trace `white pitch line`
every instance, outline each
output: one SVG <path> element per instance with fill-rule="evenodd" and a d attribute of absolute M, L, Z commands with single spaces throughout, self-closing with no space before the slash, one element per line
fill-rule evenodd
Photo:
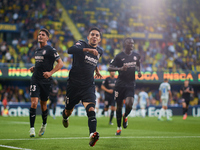
<path fill-rule="evenodd" d="M 11 124 L 9 123 L 16 124 L 30 124 L 30 122 L 26 122 L 14 121 L 7 121 L 3 122 L 0 122 L 0 124 Z"/>
<path fill-rule="evenodd" d="M 126 137 L 120 136 L 114 136 L 112 137 L 100 137 L 100 139 L 114 139 L 112 138 L 119 139 L 117 138 L 122 139 L 122 138 L 125 139 L 129 139 L 127 138 L 136 139 L 144 139 L 159 138 L 165 139 L 168 138 L 168 139 L 173 138 L 178 138 L 176 139 L 181 138 L 200 138 L 200 136 L 130 136 Z M 0 139 L 0 141 L 10 141 L 12 140 L 17 141 L 21 141 L 36 140 L 74 140 L 85 139 L 89 139 L 89 137 L 68 137 L 64 138 L 35 138 L 19 139 Z"/>
<path fill-rule="evenodd" d="M 3 147 L 13 149 L 26 150 L 32 150 L 30 149 L 23 148 L 10 146 L 5 145 L 0 145 L 0 147 Z"/>

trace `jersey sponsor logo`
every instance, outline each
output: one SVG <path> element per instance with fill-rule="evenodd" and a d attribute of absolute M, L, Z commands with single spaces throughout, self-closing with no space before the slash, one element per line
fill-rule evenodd
<path fill-rule="evenodd" d="M 85 58 L 85 62 L 95 66 L 97 65 L 98 60 L 94 58 L 90 57 L 86 55 Z"/>
<path fill-rule="evenodd" d="M 45 55 L 46 54 L 46 50 L 43 50 L 42 54 Z"/>
<path fill-rule="evenodd" d="M 129 63 L 124 63 L 124 65 L 126 65 L 128 67 L 135 67 L 136 66 L 136 62 L 127 62 Z"/>
<path fill-rule="evenodd" d="M 121 61 L 124 61 L 125 59 L 126 58 L 122 58 Z"/>
<path fill-rule="evenodd" d="M 35 61 L 38 62 L 43 62 L 44 58 L 44 56 L 35 56 Z"/>

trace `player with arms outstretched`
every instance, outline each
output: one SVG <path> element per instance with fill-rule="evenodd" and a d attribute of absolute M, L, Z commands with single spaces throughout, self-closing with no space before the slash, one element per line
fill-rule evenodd
<path fill-rule="evenodd" d="M 68 54 L 73 54 L 73 58 L 72 67 L 69 73 L 69 78 L 67 82 L 67 92 L 66 97 L 65 108 L 63 111 L 63 124 L 65 128 L 67 128 L 69 123 L 68 118 L 71 115 L 75 105 L 81 100 L 86 110 L 88 118 L 88 123 L 90 136 L 90 140 L 89 144 L 90 146 L 94 146 L 96 142 L 97 142 L 99 138 L 99 134 L 96 130 L 97 123 L 95 109 L 96 99 L 95 92 L 94 73 L 95 69 L 96 71 L 96 76 L 101 78 L 101 76 L 97 67 L 97 64 L 99 59 L 102 55 L 103 54 L 103 50 L 98 46 L 98 44 L 101 40 L 101 33 L 99 29 L 97 28 L 91 28 L 87 37 L 88 41 L 88 43 L 84 41 L 79 40 L 81 41 L 76 42 L 76 44 L 68 49 Z"/>
<path fill-rule="evenodd" d="M 134 100 L 135 79 L 135 72 L 137 67 L 138 71 L 138 77 L 142 77 L 140 70 L 140 55 L 132 51 L 134 46 L 134 42 L 132 38 L 125 38 L 123 44 L 124 50 L 115 56 L 115 57 L 111 62 L 108 71 L 118 71 L 119 73 L 116 83 L 115 88 L 115 98 L 117 105 L 116 116 L 117 114 L 117 130 L 116 135 L 120 135 L 122 130 L 121 125 L 122 111 L 123 103 L 124 98 L 126 107 L 125 112 L 123 115 L 123 127 L 127 129 L 128 123 L 128 119 L 127 117 L 131 111 Z"/>
<path fill-rule="evenodd" d="M 38 36 L 39 48 L 35 50 L 35 66 L 30 68 L 30 71 L 34 73 L 33 74 L 31 79 L 30 92 L 31 99 L 30 118 L 30 137 L 35 137 L 35 130 L 34 126 L 36 115 L 36 110 L 38 102 L 39 97 L 40 98 L 40 102 L 42 113 L 42 118 L 43 122 L 40 130 L 39 131 L 39 136 L 42 136 L 44 133 L 46 128 L 46 124 L 48 112 L 47 107 L 47 102 L 49 95 L 50 91 L 50 87 L 53 80 L 51 75 L 63 67 L 63 63 L 60 57 L 55 48 L 52 47 L 47 44 L 48 39 L 49 41 L 49 36 L 50 34 L 48 30 L 43 28 L 44 29 L 41 29 Z M 53 69 L 53 65 L 56 60 L 58 62 L 57 63 L 55 67 Z"/>

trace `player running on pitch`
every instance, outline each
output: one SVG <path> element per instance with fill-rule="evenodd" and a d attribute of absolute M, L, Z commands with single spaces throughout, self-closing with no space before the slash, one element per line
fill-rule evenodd
<path fill-rule="evenodd" d="M 88 39 L 88 43 L 84 41 L 79 40 L 81 41 L 76 42 L 76 44 L 68 49 L 68 54 L 73 54 L 73 58 L 72 67 L 69 73 L 69 78 L 67 81 L 67 91 L 65 104 L 65 108 L 63 111 L 63 125 L 66 129 L 68 126 L 69 122 L 68 120 L 70 115 L 71 115 L 75 105 L 79 103 L 80 99 L 86 110 L 88 118 L 88 123 L 90 136 L 90 140 L 89 144 L 90 146 L 94 146 L 96 142 L 97 142 L 99 138 L 99 134 L 96 130 L 97 123 L 95 109 L 96 99 L 95 92 L 94 73 L 95 69 L 96 71 L 96 76 L 101 78 L 102 77 L 99 72 L 97 65 L 99 59 L 102 55 L 103 54 L 103 50 L 98 46 L 98 44 L 101 40 L 101 33 L 99 29 L 97 28 L 93 28 L 89 30 L 89 33 L 87 39 Z"/>
<path fill-rule="evenodd" d="M 50 91 L 50 87 L 53 80 L 52 75 L 54 73 L 61 69 L 63 65 L 63 63 L 60 57 L 55 48 L 54 48 L 49 45 L 46 44 L 49 39 L 50 34 L 48 30 L 43 28 L 44 29 L 41 29 L 38 36 L 39 48 L 35 50 L 35 66 L 30 68 L 30 71 L 34 73 L 33 74 L 31 79 L 30 92 L 31 99 L 30 118 L 30 137 L 35 137 L 35 130 L 34 126 L 36 115 L 36 110 L 38 102 L 39 97 L 40 98 L 40 102 L 42 113 L 42 118 L 43 122 L 40 130 L 39 131 L 39 136 L 41 136 L 44 134 L 47 124 L 47 117 L 48 113 L 47 106 L 47 102 Z M 53 69 L 53 65 L 56 60 L 58 62 L 57 63 L 55 67 Z"/>
<path fill-rule="evenodd" d="M 128 123 L 128 118 L 127 118 L 132 109 L 132 107 L 134 100 L 135 80 L 135 72 L 137 67 L 138 69 L 138 77 L 142 77 L 140 70 L 140 55 L 132 51 L 134 46 L 134 42 L 132 38 L 125 38 L 123 44 L 124 50 L 115 56 L 115 57 L 111 62 L 108 71 L 118 71 L 119 73 L 116 83 L 115 88 L 115 97 L 117 104 L 117 108 L 116 112 L 117 118 L 117 130 L 116 135 L 120 135 L 122 130 L 121 123 L 122 113 L 123 101 L 125 98 L 125 105 L 126 107 L 125 112 L 123 115 L 123 127 L 127 129 Z"/>

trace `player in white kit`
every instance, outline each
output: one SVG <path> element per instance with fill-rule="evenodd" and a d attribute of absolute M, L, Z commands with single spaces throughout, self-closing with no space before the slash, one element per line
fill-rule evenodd
<path fill-rule="evenodd" d="M 169 117 L 169 115 L 166 110 L 167 110 L 167 107 L 169 98 L 169 96 L 171 100 L 172 99 L 171 88 L 169 82 L 168 84 L 168 79 L 164 79 L 164 82 L 160 84 L 159 91 L 160 102 L 162 102 L 162 107 L 159 113 L 158 120 L 163 121 L 162 117 L 166 112 L 167 120 L 169 121 L 173 120 Z"/>
<path fill-rule="evenodd" d="M 149 106 L 149 101 L 148 94 L 143 90 L 145 89 L 141 89 L 141 92 L 139 94 L 139 102 L 141 111 L 141 115 L 143 118 L 147 115 L 146 114 L 145 110 L 146 106 Z"/>

